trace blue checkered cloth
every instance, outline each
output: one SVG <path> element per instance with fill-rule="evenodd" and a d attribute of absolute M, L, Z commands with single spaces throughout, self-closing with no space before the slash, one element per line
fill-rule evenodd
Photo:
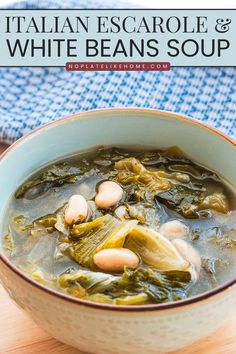
<path fill-rule="evenodd" d="M 236 68 L 202 68 L 174 68 L 167 72 L 68 72 L 63 68 L 1 68 L 0 73 L 0 141 L 11 143 L 30 131 L 46 123 L 68 115 L 93 109 L 113 107 L 144 107 L 160 109 L 182 113 L 215 127 L 236 139 Z M 128 4 L 107 2 L 103 0 L 91 1 L 62 1 L 34 1 L 28 1 L 14 4 L 14 8 L 98 8 L 128 7 Z"/>

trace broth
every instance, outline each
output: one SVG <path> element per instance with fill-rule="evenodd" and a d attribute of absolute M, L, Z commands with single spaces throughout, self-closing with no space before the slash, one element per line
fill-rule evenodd
<path fill-rule="evenodd" d="M 219 178 L 217 174 L 190 160 L 176 146 L 165 150 L 142 151 L 133 147 L 122 149 L 100 147 L 93 151 L 72 156 L 45 167 L 27 180 L 16 192 L 10 203 L 7 218 L 8 227 L 4 239 L 4 251 L 12 262 L 20 269 L 35 280 L 59 291 L 92 301 L 121 305 L 140 305 L 178 300 L 207 291 L 233 278 L 236 270 L 236 222 L 235 214 L 236 198 L 235 191 Z M 65 222 L 69 207 L 68 202 L 73 195 L 82 196 L 85 200 L 87 210 L 84 219 L 73 219 L 72 223 Z M 114 205 L 99 207 L 98 194 L 107 181 L 113 181 L 112 188 L 122 188 L 121 196 Z M 136 265 L 129 266 L 132 259 L 137 261 Z M 109 196 L 114 192 L 103 192 Z M 120 269 L 115 261 L 122 264 Z M 108 250 L 108 255 L 104 254 L 104 249 Z"/>

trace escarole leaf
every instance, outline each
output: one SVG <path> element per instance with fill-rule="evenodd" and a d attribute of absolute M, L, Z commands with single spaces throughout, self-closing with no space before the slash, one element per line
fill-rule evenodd
<path fill-rule="evenodd" d="M 92 269 L 96 269 L 93 261 L 93 257 L 96 253 L 102 249 L 107 248 L 116 248 L 123 247 L 124 242 L 126 237 L 133 228 L 137 225 L 138 221 L 134 220 L 121 222 L 115 218 L 108 214 L 101 217 L 94 220 L 94 221 L 78 225 L 74 225 L 71 231 L 72 238 L 74 238 L 70 244 L 67 251 L 72 259 L 73 259 L 81 265 L 86 266 Z"/>
<path fill-rule="evenodd" d="M 115 298 L 111 296 L 100 293 L 96 293 L 98 294 L 87 295 L 85 300 L 93 301 L 101 303 L 105 303 L 115 305 L 142 305 L 150 303 L 150 299 L 148 295 L 144 293 L 141 293 L 133 295 L 122 296 Z"/>
<path fill-rule="evenodd" d="M 72 291 L 78 291 L 77 287 L 79 286 L 80 292 L 80 298 L 81 296 L 81 292 L 85 293 L 82 295 L 91 294 L 102 293 L 111 289 L 118 282 L 119 278 L 106 273 L 86 271 L 87 270 L 80 270 L 73 274 L 65 274 L 61 275 L 58 279 L 58 284 L 63 288 Z"/>
<path fill-rule="evenodd" d="M 151 229 L 144 227 L 140 226 L 136 226 L 130 233 L 125 242 L 124 247 L 128 248 L 140 256 L 142 260 L 145 264 L 153 267 L 159 270 L 179 270 L 183 271 L 188 269 L 189 264 L 179 253 L 172 243 L 166 238 L 157 232 Z"/>
<path fill-rule="evenodd" d="M 37 220 L 35 220 L 35 223 L 43 226 L 46 228 L 50 227 L 54 227 L 56 223 L 57 219 L 56 215 L 52 214 L 50 214 L 45 216 L 44 216 Z"/>
<path fill-rule="evenodd" d="M 90 222 L 83 223 L 75 225 L 75 223 L 73 226 L 71 230 L 71 236 L 78 238 L 84 236 L 88 236 L 92 234 L 93 234 L 93 232 L 99 229 L 102 229 L 112 218 L 112 216 L 108 214 L 105 214 L 107 215 L 98 218 Z"/>
<path fill-rule="evenodd" d="M 65 163 L 60 163 L 62 164 L 57 164 L 50 167 L 45 170 L 38 175 L 34 178 L 32 178 L 20 187 L 15 194 L 15 198 L 23 198 L 30 189 L 31 191 L 29 199 L 34 198 L 51 188 L 55 186 L 60 186 L 66 183 L 73 183 L 78 179 L 75 177 L 81 173 L 81 167 L 73 166 L 69 165 Z M 34 187 L 40 187 L 41 187 L 34 190 Z"/>
<path fill-rule="evenodd" d="M 134 204 L 126 204 L 126 209 L 127 215 L 129 218 L 138 220 L 140 224 L 145 224 L 145 225 L 154 229 L 158 228 L 160 225 L 160 210 L 156 208 L 142 205 L 142 203 L 138 203 Z"/>
<path fill-rule="evenodd" d="M 112 295 L 106 295 L 101 293 L 97 293 L 97 294 L 88 295 L 86 296 L 86 300 L 102 303 L 112 304 L 113 305 L 142 305 L 151 303 L 150 298 L 147 293 L 141 293 L 133 295 L 126 295 L 114 298 Z"/>
<path fill-rule="evenodd" d="M 163 170 L 153 170 L 145 168 L 139 160 L 133 157 L 131 157 L 119 161 L 115 163 L 115 168 L 122 171 L 118 173 L 117 177 L 118 181 L 122 184 L 136 183 L 140 183 L 146 185 L 149 190 L 153 192 L 160 190 L 166 190 L 170 188 L 174 184 L 182 182 L 183 183 L 189 183 L 190 179 L 188 175 L 181 173 L 177 172 L 169 173 Z"/>
<path fill-rule="evenodd" d="M 143 205 L 131 205 L 127 204 L 126 207 L 127 214 L 128 214 L 130 218 L 137 219 L 141 224 L 145 224 L 147 220 L 146 213 L 146 209 L 141 206 Z"/>
<path fill-rule="evenodd" d="M 86 299 L 92 301 L 104 303 L 109 303 L 114 304 L 114 300 L 111 296 L 107 295 L 107 292 L 111 291 L 113 287 L 117 285 L 121 277 L 99 272 L 93 272 L 85 270 L 80 270 L 75 273 L 69 274 L 63 274 L 59 276 L 57 281 L 58 285 L 62 288 L 69 294 L 73 296 Z"/>
<path fill-rule="evenodd" d="M 226 213 L 225 214 L 229 212 L 229 204 L 227 199 L 225 195 L 221 193 L 214 193 L 214 194 L 206 196 L 202 201 L 200 205 L 200 209 L 210 209 L 215 210 L 222 213 Z"/>
<path fill-rule="evenodd" d="M 44 227 L 45 229 L 45 230 L 44 234 L 47 235 L 47 233 L 51 233 L 56 230 L 55 226 L 57 219 L 57 218 L 56 214 L 50 214 L 43 216 L 33 221 L 33 223 L 28 225 L 21 226 L 20 229 L 22 231 L 28 231 L 30 236 L 34 234 L 34 231 L 36 231 L 41 228 L 42 231 Z"/>
<path fill-rule="evenodd" d="M 119 161 L 115 163 L 115 168 L 122 171 L 118 173 L 117 178 L 118 182 L 122 184 L 139 183 L 146 185 L 151 191 L 161 190 L 165 190 L 171 187 L 170 182 L 164 177 L 163 172 L 161 177 L 159 176 L 157 171 L 149 171 L 141 164 L 139 160 L 133 157 L 129 157 L 131 158 L 126 158 Z"/>
<path fill-rule="evenodd" d="M 159 202 L 165 204 L 168 208 L 173 210 L 188 218 L 199 218 L 199 212 L 206 209 L 213 210 L 223 213 L 227 213 L 229 210 L 229 203 L 226 196 L 222 193 L 216 193 L 205 196 L 206 188 L 202 186 L 191 182 L 190 176 L 188 174 L 180 172 L 168 172 L 162 169 L 147 169 L 136 157 L 130 157 L 119 160 L 115 164 L 115 168 L 119 171 L 115 179 L 120 183 L 125 186 L 135 185 L 137 189 L 133 191 L 135 202 L 142 201 L 147 199 L 147 192 Z M 195 167 L 183 165 L 183 170 L 187 172 L 194 177 L 196 177 Z M 217 181 L 217 176 L 212 176 L 208 173 L 203 176 L 202 168 L 199 167 L 199 172 L 201 179 L 211 177 Z M 132 194 L 127 187 L 125 187 L 128 194 Z M 139 198 L 136 197 L 137 191 L 139 194 Z M 130 198 L 127 201 L 132 202 Z"/>
<path fill-rule="evenodd" d="M 142 305 L 150 303 L 150 299 L 149 295 L 143 292 L 140 293 L 135 295 L 129 295 L 121 297 L 114 299 L 115 304 L 120 305 Z"/>
<path fill-rule="evenodd" d="M 158 303 L 165 301 L 177 300 L 186 297 L 186 291 L 191 285 L 191 276 L 189 272 L 176 271 L 162 272 L 158 272 L 150 268 L 141 268 L 134 270 L 126 268 L 121 276 L 116 276 L 104 273 L 81 270 L 71 274 L 63 274 L 57 278 L 58 285 L 71 295 L 92 301 L 106 303 L 124 305 L 137 305 L 154 302 Z"/>
<path fill-rule="evenodd" d="M 157 167 L 163 165 L 167 165 L 172 162 L 175 161 L 175 162 L 180 161 L 187 161 L 186 158 L 181 150 L 176 146 L 173 146 L 166 150 L 161 150 L 155 151 L 145 152 L 139 156 L 139 158 L 141 162 L 144 166 L 153 166 Z"/>
<path fill-rule="evenodd" d="M 197 189 L 193 187 L 189 187 L 182 185 L 178 185 L 166 191 L 157 194 L 155 198 L 160 202 L 166 205 L 168 208 L 173 209 L 184 216 L 190 218 L 194 218 L 198 217 L 197 212 L 199 210 L 198 206 L 203 198 L 203 192 L 201 189 Z"/>
<path fill-rule="evenodd" d="M 197 180 L 202 181 L 207 180 L 211 180 L 215 181 L 220 182 L 220 180 L 218 176 L 213 172 L 204 168 L 201 166 L 196 164 L 191 161 L 190 160 L 188 164 L 183 163 L 185 161 L 182 161 L 182 163 L 173 164 L 169 165 L 168 168 L 169 171 L 177 171 L 183 173 L 185 173 L 193 177 Z"/>
<path fill-rule="evenodd" d="M 153 300 L 158 303 L 160 302 L 176 300 L 187 297 L 185 291 L 191 284 L 191 274 L 186 271 L 174 271 L 158 272 L 150 268 L 141 268 L 133 270 L 127 268 L 123 274 L 120 282 L 121 286 L 127 289 L 132 289 L 132 291 L 143 292 L 149 296 Z"/>
<path fill-rule="evenodd" d="M 69 256 L 81 265 L 92 269 L 96 269 L 93 260 L 95 254 L 102 249 L 109 248 L 118 248 L 123 247 L 128 248 L 140 256 L 144 264 L 151 266 L 159 270 L 187 270 L 189 266 L 189 262 L 185 261 L 169 240 L 154 230 L 141 226 L 137 226 L 138 220 L 120 221 L 108 214 L 104 216 L 87 223 L 78 225 L 74 225 L 71 231 L 71 240 L 66 251 Z"/>
<path fill-rule="evenodd" d="M 182 215 L 187 218 L 199 218 L 199 211 L 208 209 L 217 211 L 223 213 L 227 213 L 229 210 L 229 203 L 226 197 L 223 193 L 215 193 L 211 195 L 204 196 L 205 189 L 202 187 L 197 187 L 193 185 L 186 186 L 184 185 L 178 185 L 173 187 L 166 191 L 159 193 L 155 196 L 156 200 L 164 204 L 169 208 L 174 210 Z"/>

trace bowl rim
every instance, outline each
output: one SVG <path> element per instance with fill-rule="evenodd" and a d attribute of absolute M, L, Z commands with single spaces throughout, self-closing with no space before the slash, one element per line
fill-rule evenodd
<path fill-rule="evenodd" d="M 48 287 L 34 280 L 19 270 L 7 257 L 3 252 L 0 252 L 0 261 L 18 276 L 37 289 L 57 298 L 79 305 L 85 306 L 89 308 L 94 308 L 98 310 L 104 310 L 124 312 L 135 312 L 160 311 L 173 309 L 190 305 L 192 305 L 221 293 L 236 284 L 236 277 L 210 290 L 182 300 L 158 304 L 138 305 L 118 305 L 98 303 L 78 298 L 76 298 Z M 207 124 L 182 114 L 168 111 L 149 108 L 125 107 L 119 107 L 115 108 L 111 108 L 95 109 L 81 112 L 61 118 L 43 125 L 26 134 L 10 146 L 4 151 L 0 157 L 0 162 L 7 157 L 9 153 L 13 151 L 23 142 L 29 138 L 39 134 L 46 129 L 62 124 L 65 124 L 68 120 L 72 121 L 74 120 L 87 119 L 97 113 L 102 114 L 129 112 L 139 113 L 142 112 L 147 114 L 150 113 L 154 115 L 161 115 L 166 118 L 179 120 L 189 124 L 198 126 L 208 130 L 215 135 L 231 144 L 236 148 L 236 141 L 225 134 Z"/>

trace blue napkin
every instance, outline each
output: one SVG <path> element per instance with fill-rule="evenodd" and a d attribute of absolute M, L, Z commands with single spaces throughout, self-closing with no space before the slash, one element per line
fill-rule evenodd
<path fill-rule="evenodd" d="M 68 72 L 63 68 L 0 68 L 0 140 L 7 143 L 11 143 L 33 129 L 46 123 L 71 114 L 93 109 L 113 107 L 126 107 L 130 106 L 154 108 L 178 112 L 207 123 L 236 139 L 236 68 L 216 68 L 173 68 L 168 72 Z M 98 8 L 106 8 L 131 7 L 126 4 L 118 2 L 114 3 L 103 1 L 72 1 L 34 1 L 30 0 L 14 4 L 14 8 Z"/>

